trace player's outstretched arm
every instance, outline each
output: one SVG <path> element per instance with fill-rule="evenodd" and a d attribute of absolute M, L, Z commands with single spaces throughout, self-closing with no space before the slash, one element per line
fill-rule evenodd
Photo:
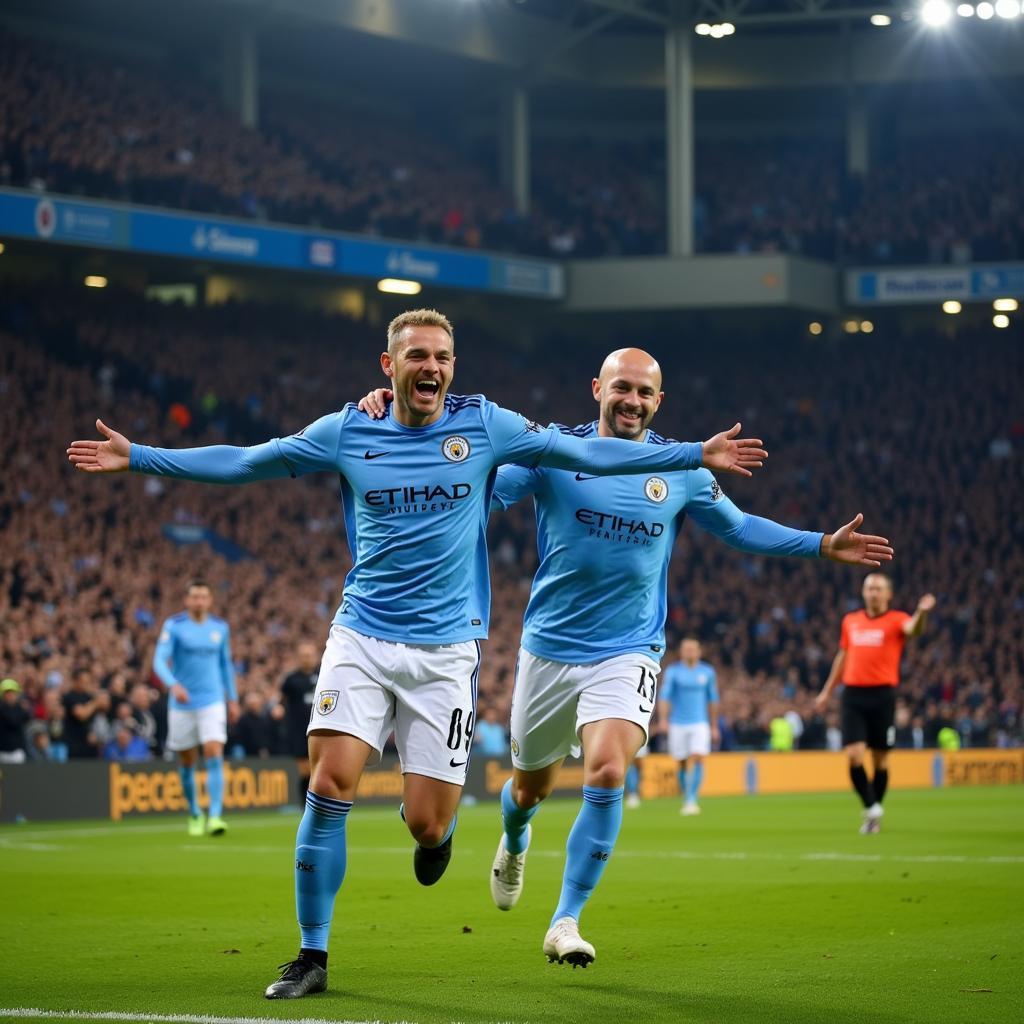
<path fill-rule="evenodd" d="M 728 472 L 748 477 L 752 475 L 752 470 L 761 467 L 768 454 L 764 448 L 762 440 L 753 438 L 741 439 L 737 437 L 741 429 L 741 423 L 737 422 L 730 430 L 718 433 L 703 443 L 703 451 L 702 466 L 708 469 Z"/>
<path fill-rule="evenodd" d="M 920 636 L 926 628 L 928 615 L 935 608 L 936 600 L 934 594 L 928 593 L 921 597 L 911 618 L 904 623 L 903 630 L 908 637 Z"/>
<path fill-rule="evenodd" d="M 821 544 L 821 555 L 839 563 L 876 568 L 880 567 L 882 563 L 891 561 L 894 553 L 886 537 L 858 533 L 857 529 L 863 522 L 863 515 L 858 513 L 853 520 L 832 534 L 824 534 Z"/>
<path fill-rule="evenodd" d="M 828 676 L 822 689 L 815 699 L 814 704 L 815 709 L 819 714 L 823 714 L 827 706 L 830 695 L 836 683 L 841 677 L 846 655 L 845 649 L 840 647 L 834 659 Z"/>
<path fill-rule="evenodd" d="M 92 473 L 105 473 L 129 471 L 208 483 L 237 484 L 276 479 L 324 469 L 336 469 L 341 414 L 332 414 L 321 418 L 298 434 L 248 447 L 217 445 L 186 449 L 166 449 L 133 443 L 97 419 L 97 428 L 105 437 L 104 441 L 82 440 L 73 442 L 67 450 L 69 461 L 79 470 Z"/>

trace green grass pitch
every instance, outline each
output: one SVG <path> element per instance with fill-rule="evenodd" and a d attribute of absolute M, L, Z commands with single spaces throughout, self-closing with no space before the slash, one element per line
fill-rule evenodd
<path fill-rule="evenodd" d="M 1 1018 L 13 1008 L 326 1020 L 562 1024 L 661 1022 L 836 1024 L 1024 1022 L 1024 787 L 893 792 L 881 836 L 859 836 L 856 801 L 848 794 L 706 799 L 701 818 L 680 818 L 676 801 L 649 802 L 626 815 L 618 847 L 582 920 L 582 932 L 597 948 L 597 962 L 585 971 L 546 963 L 540 947 L 560 885 L 563 846 L 577 803 L 552 800 L 536 818 L 523 899 L 513 912 L 499 913 L 489 901 L 488 874 L 499 831 L 496 803 L 462 808 L 450 871 L 433 890 L 419 887 L 412 876 L 412 844 L 395 810 L 356 806 L 350 820 L 348 873 L 334 916 L 328 993 L 292 1002 L 267 1002 L 261 992 L 298 947 L 291 889 L 295 814 L 236 816 L 223 839 L 187 839 L 183 820 L 0 827 Z"/>

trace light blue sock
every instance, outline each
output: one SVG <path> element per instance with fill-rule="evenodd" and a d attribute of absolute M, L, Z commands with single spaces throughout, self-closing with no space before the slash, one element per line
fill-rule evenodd
<path fill-rule="evenodd" d="M 223 810 L 223 796 L 224 788 L 223 757 L 206 758 L 207 782 L 207 789 L 209 797 L 209 816 L 213 818 L 221 817 Z"/>
<path fill-rule="evenodd" d="M 689 775 L 686 788 L 686 800 L 689 802 L 696 802 L 697 798 L 703 778 L 704 768 L 703 761 L 694 765 L 692 769 L 688 774 Z"/>
<path fill-rule="evenodd" d="M 625 787 L 626 793 L 632 796 L 638 794 L 639 778 L 639 772 L 635 762 L 627 769 L 625 781 Z"/>
<path fill-rule="evenodd" d="M 196 794 L 194 767 L 180 764 L 179 771 L 182 787 L 183 794 L 189 807 L 189 812 L 190 816 L 195 817 L 199 816 L 200 810 Z"/>
<path fill-rule="evenodd" d="M 353 803 L 319 796 L 311 790 L 307 794 L 305 810 L 297 831 L 295 860 L 296 908 L 302 948 L 326 951 L 336 895 L 344 878 L 346 867 L 346 820 Z"/>
<path fill-rule="evenodd" d="M 584 906 L 603 873 L 605 865 L 611 854 L 621 825 L 623 810 L 623 787 L 609 789 L 584 785 L 582 807 L 570 832 L 567 843 L 567 856 L 560 899 L 552 919 L 552 924 L 561 917 L 568 916 L 578 920 Z"/>
<path fill-rule="evenodd" d="M 679 768 L 677 775 L 678 785 L 680 794 L 686 794 L 688 790 L 687 777 L 687 768 Z"/>
<path fill-rule="evenodd" d="M 540 808 L 540 802 L 529 809 L 520 808 L 512 796 L 512 780 L 508 779 L 501 792 L 501 806 L 505 839 L 505 847 L 508 852 L 514 854 L 521 854 L 526 847 L 528 823 Z"/>

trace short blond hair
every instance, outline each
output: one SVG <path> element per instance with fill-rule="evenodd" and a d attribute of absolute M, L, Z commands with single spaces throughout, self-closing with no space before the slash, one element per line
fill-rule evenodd
<path fill-rule="evenodd" d="M 387 349 L 389 354 L 393 356 L 396 352 L 401 334 L 405 328 L 424 326 L 441 328 L 446 332 L 454 345 L 454 334 L 452 324 L 445 315 L 434 309 L 424 308 L 404 312 L 394 318 L 388 326 L 387 337 Z"/>

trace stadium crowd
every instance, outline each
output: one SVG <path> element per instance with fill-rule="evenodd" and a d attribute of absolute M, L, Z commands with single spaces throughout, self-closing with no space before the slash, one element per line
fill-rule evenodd
<path fill-rule="evenodd" d="M 161 754 L 166 700 L 150 668 L 162 619 L 181 609 L 185 582 L 198 573 L 213 582 L 216 612 L 230 622 L 244 717 L 229 739 L 229 752 L 257 755 L 284 749 L 279 690 L 302 640 L 322 644 L 350 564 L 336 482 L 326 476 L 224 489 L 127 476 L 97 481 L 73 472 L 62 457 L 69 439 L 91 434 L 97 414 L 130 437 L 170 446 L 250 442 L 293 430 L 379 384 L 380 328 L 285 307 L 234 305 L 193 309 L 149 304 L 127 293 L 77 290 L 52 285 L 4 287 L 0 301 L 0 427 L 11 442 L 0 450 L 0 675 L 16 681 L 0 692 L 0 756 L 128 758 Z M 741 508 L 802 527 L 832 530 L 857 512 L 896 543 L 896 607 L 912 607 L 921 592 L 935 591 L 940 603 L 926 638 L 908 645 L 897 721 L 901 746 L 931 746 L 941 728 L 953 726 L 968 746 L 1024 743 L 1024 548 L 1021 523 L 1005 511 L 1023 504 L 1024 415 L 1018 405 L 1024 353 L 1017 330 L 972 337 L 895 336 L 881 325 L 855 348 L 782 335 L 703 346 L 695 369 L 661 338 L 645 342 L 663 360 L 667 398 L 655 426 L 667 435 L 702 438 L 737 417 L 768 440 L 773 459 L 755 481 L 723 482 Z M 685 527 L 669 575 L 669 639 L 696 633 L 719 672 L 724 747 L 764 749 L 774 718 L 788 717 L 800 747 L 835 745 L 837 721 L 816 716 L 811 703 L 832 662 L 841 615 L 859 605 L 860 575 L 829 564 L 750 558 Z M 530 352 L 496 345 L 478 324 L 460 326 L 459 392 L 480 392 L 536 418 L 581 423 L 595 416 L 588 381 L 605 353 L 567 337 L 546 346 L 542 377 Z M 521 618 L 536 562 L 531 508 L 524 503 L 492 519 L 493 621 L 480 679 L 481 738 L 494 745 L 508 716 Z"/>
<path fill-rule="evenodd" d="M 261 128 L 247 129 L 223 107 L 216 91 L 196 76 L 168 76 L 152 65 L 104 59 L 0 30 L 0 184 L 469 247 L 511 250 L 556 257 L 648 254 L 665 251 L 664 152 L 660 142 L 614 143 L 543 139 L 534 146 L 533 207 L 530 216 L 517 215 L 511 196 L 493 184 L 492 159 L 477 159 L 410 124 L 277 97 L 264 98 Z M 946 136 L 916 140 L 882 158 L 863 179 L 845 175 L 841 148 L 816 142 L 763 145 L 698 142 L 695 226 L 698 249 L 710 252 L 783 252 L 869 263 L 957 263 L 1024 258 L 1024 204 L 1019 187 L 1023 154 L 1001 137 L 971 137 L 968 145 Z"/>

